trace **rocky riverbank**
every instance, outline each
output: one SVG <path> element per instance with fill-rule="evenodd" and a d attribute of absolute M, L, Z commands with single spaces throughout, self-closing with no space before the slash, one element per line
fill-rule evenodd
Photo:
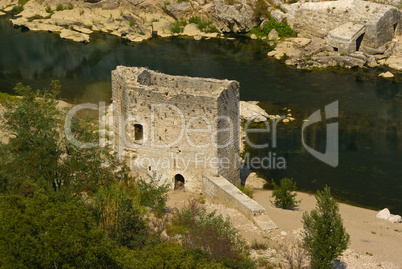
<path fill-rule="evenodd" d="M 258 0 L 191 0 L 172 2 L 164 0 L 78 0 L 69 2 L 64 0 L 53 1 L 47 0 L 0 0 L 0 16 L 12 12 L 15 16 L 11 20 L 14 25 L 28 28 L 32 31 L 46 31 L 59 33 L 60 37 L 78 42 L 90 42 L 90 34 L 96 31 L 108 33 L 133 42 L 139 42 L 149 39 L 154 35 L 165 37 L 177 35 L 191 36 L 195 39 L 223 37 L 224 33 L 250 33 L 251 39 L 264 39 L 276 48 L 267 54 L 278 59 L 286 58 L 286 64 L 295 66 L 300 69 L 323 68 L 334 66 L 349 67 L 376 67 L 384 65 L 402 72 L 402 29 L 401 0 L 386 1 L 382 4 L 349 0 L 288 4 L 281 0 L 268 1 Z M 297 37 L 284 38 L 288 33 L 283 33 L 280 28 L 286 25 L 286 20 L 297 33 Z M 264 31 L 266 25 L 275 27 L 268 33 Z M 261 29 L 260 35 L 252 33 L 257 29 Z M 347 24 L 352 24 L 352 28 L 345 28 Z"/>

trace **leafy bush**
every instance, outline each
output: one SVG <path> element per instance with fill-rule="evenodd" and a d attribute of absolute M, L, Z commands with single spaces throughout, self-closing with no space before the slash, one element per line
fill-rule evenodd
<path fill-rule="evenodd" d="M 47 5 L 45 10 L 46 10 L 47 13 L 52 13 L 52 10 L 50 5 Z"/>
<path fill-rule="evenodd" d="M 323 191 L 317 191 L 316 199 L 317 201 L 316 208 L 309 213 L 305 212 L 302 220 L 304 229 L 303 234 L 303 246 L 310 255 L 311 257 L 311 268 L 315 269 L 316 268 L 332 268 L 331 262 L 342 254 L 343 251 L 347 249 L 350 238 L 344 228 L 342 219 L 339 213 L 339 207 L 337 201 L 331 196 L 330 189 L 327 185 Z"/>
<path fill-rule="evenodd" d="M 0 196 L 0 253 L 0 265 L 4 268 L 114 268 L 118 265 L 115 259 L 115 247 L 112 241 L 105 236 L 103 231 L 97 226 L 83 204 L 73 200 L 66 202 L 54 201 L 42 193 L 37 193 L 32 197 L 23 198 L 17 195 Z"/>
<path fill-rule="evenodd" d="M 64 10 L 64 6 L 62 4 L 58 4 L 56 7 L 56 11 L 63 11 Z"/>
<path fill-rule="evenodd" d="M 14 6 L 12 9 L 12 12 L 15 13 L 19 13 L 23 11 L 24 10 L 23 6 L 19 5 L 18 6 Z"/>
<path fill-rule="evenodd" d="M 131 196 L 136 197 L 135 193 L 130 194 L 127 189 L 121 184 L 116 184 L 110 186 L 100 187 L 98 192 L 94 199 L 95 209 L 95 215 L 99 226 L 106 231 L 107 234 L 116 241 L 119 245 L 127 247 L 132 249 L 144 246 L 147 236 L 146 223 L 142 218 L 144 213 L 138 203 Z M 130 190 L 136 187 L 134 186 L 130 186 Z"/>
<path fill-rule="evenodd" d="M 264 34 L 268 34 L 267 35 L 270 33 L 272 29 L 275 29 L 280 37 L 291 37 L 296 36 L 296 34 L 286 21 L 285 21 L 281 23 L 280 24 L 273 19 L 270 19 L 269 21 L 264 24 L 263 29 Z"/>
<path fill-rule="evenodd" d="M 275 20 L 271 18 L 271 19 L 263 24 L 263 28 L 261 31 L 260 27 L 253 28 L 248 34 L 249 35 L 255 34 L 256 36 L 265 37 L 270 33 L 272 29 L 275 29 L 280 37 L 292 37 L 296 36 L 296 34 L 290 26 L 285 21 L 279 24 Z"/>
<path fill-rule="evenodd" d="M 238 185 L 240 186 L 237 186 L 239 190 L 248 196 L 248 197 L 253 198 L 253 190 L 242 185 Z"/>
<path fill-rule="evenodd" d="M 224 219 L 222 215 L 216 215 L 215 211 L 211 213 L 207 213 L 205 209 L 194 200 L 190 200 L 187 206 L 180 210 L 174 213 L 171 224 L 167 230 L 170 235 L 179 235 L 183 246 L 187 249 L 190 250 L 200 249 L 208 253 L 210 258 L 217 259 L 225 257 L 230 259 L 241 260 L 246 260 L 245 249 L 246 245 L 236 229 L 232 227 L 229 219 Z"/>
<path fill-rule="evenodd" d="M 148 246 L 141 250 L 121 250 L 122 256 L 121 254 L 120 262 L 124 264 L 125 268 L 134 269 L 163 268 L 213 268 L 220 269 L 227 268 L 217 261 L 211 261 L 208 256 L 208 254 L 200 250 L 187 250 L 181 245 L 173 243 L 163 243 L 155 246 Z"/>
<path fill-rule="evenodd" d="M 74 6 L 71 2 L 67 4 L 69 5 L 66 6 L 66 9 L 72 10 L 74 7 Z"/>
<path fill-rule="evenodd" d="M 296 191 L 296 184 L 292 179 L 286 178 L 284 178 L 280 180 L 280 185 L 278 185 L 272 180 L 271 184 L 274 188 L 272 193 L 272 197 L 275 198 L 274 202 L 275 206 L 280 207 L 283 209 L 285 209 L 293 207 L 297 205 L 299 201 L 298 202 L 295 198 L 297 194 L 292 192 Z"/>
<path fill-rule="evenodd" d="M 199 16 L 193 16 L 189 18 L 189 23 L 193 23 L 196 24 L 198 29 L 203 32 L 208 33 L 212 32 L 216 32 L 217 30 L 216 28 L 211 26 L 213 22 L 211 21 L 202 20 Z"/>
<path fill-rule="evenodd" d="M 18 100 L 18 98 L 14 96 L 10 95 L 9 94 L 0 92 L 0 104 L 3 104 L 9 102 L 14 102 Z"/>
<path fill-rule="evenodd" d="M 187 24 L 187 21 L 185 19 L 181 18 L 180 19 L 172 23 L 171 28 L 171 32 L 174 33 L 182 33 L 184 28 Z"/>
<path fill-rule="evenodd" d="M 137 184 L 139 193 L 140 200 L 140 204 L 144 206 L 151 207 L 161 210 L 166 204 L 167 198 L 168 198 L 167 194 L 170 188 L 170 184 L 166 183 L 160 184 L 161 180 L 161 176 L 158 177 L 155 172 L 151 175 L 148 175 L 148 181 L 143 180 L 141 178 L 137 180 Z"/>
<path fill-rule="evenodd" d="M 18 4 L 22 6 L 26 4 L 28 1 L 29 0 L 18 0 Z"/>

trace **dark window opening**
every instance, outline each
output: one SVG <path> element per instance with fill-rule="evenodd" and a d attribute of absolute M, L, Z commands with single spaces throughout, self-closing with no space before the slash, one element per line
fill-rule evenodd
<path fill-rule="evenodd" d="M 137 140 L 142 140 L 143 138 L 143 126 L 140 124 L 134 124 L 134 139 Z"/>
<path fill-rule="evenodd" d="M 177 174 L 176 176 L 175 174 L 175 182 L 174 189 L 177 190 L 184 189 L 185 180 L 183 176 L 181 174 Z"/>
<path fill-rule="evenodd" d="M 337 52 L 338 50 L 338 48 L 334 47 L 333 46 L 333 50 Z"/>
<path fill-rule="evenodd" d="M 364 35 L 364 33 L 358 37 L 356 41 L 356 51 L 359 51 L 359 49 L 361 45 Z"/>

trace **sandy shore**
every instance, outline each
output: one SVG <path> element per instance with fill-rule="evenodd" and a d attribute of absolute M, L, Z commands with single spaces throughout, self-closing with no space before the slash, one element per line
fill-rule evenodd
<path fill-rule="evenodd" d="M 341 260 L 346 264 L 347 268 L 402 268 L 402 223 L 396 224 L 376 218 L 377 211 L 370 210 L 349 205 L 344 204 L 340 204 L 340 213 L 343 219 L 346 230 L 350 235 L 351 241 L 349 248 L 345 253 Z M 272 231 L 264 232 L 260 230 L 249 220 L 240 213 L 234 209 L 230 209 L 223 206 L 214 204 L 207 200 L 206 206 L 209 211 L 216 210 L 220 214 L 230 217 L 232 223 L 240 232 L 245 239 L 250 242 L 254 239 L 262 241 L 269 237 L 269 246 L 275 250 L 279 244 L 301 237 L 299 235 L 302 228 L 302 216 L 304 212 L 312 210 L 315 206 L 316 200 L 314 196 L 306 193 L 297 193 L 297 199 L 301 199 L 301 203 L 297 210 L 285 210 L 274 207 L 271 202 L 272 191 L 260 189 L 254 189 L 254 199 L 264 207 L 265 207 L 269 216 L 277 224 L 278 229 Z M 199 197 L 201 194 L 193 194 L 180 191 L 172 191 L 169 196 L 168 206 L 177 207 L 181 207 L 190 197 Z M 264 253 L 258 254 L 273 257 L 277 257 L 277 255 L 272 255 L 272 249 Z"/>

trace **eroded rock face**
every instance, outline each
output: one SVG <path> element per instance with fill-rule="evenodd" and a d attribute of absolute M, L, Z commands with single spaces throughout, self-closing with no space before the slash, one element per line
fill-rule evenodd
<path fill-rule="evenodd" d="M 166 4 L 166 9 L 169 15 L 170 15 L 177 20 L 178 20 L 181 18 L 185 18 L 189 17 L 193 9 L 190 3 L 191 2 L 183 1 L 179 3 L 174 3 L 167 5 Z"/>
<path fill-rule="evenodd" d="M 228 32 L 241 33 L 247 32 L 259 25 L 259 19 L 254 17 L 254 10 L 249 1 L 244 0 L 238 1 L 232 4 L 228 4 L 227 0 L 215 0 L 211 8 L 210 9 L 210 13 L 217 28 L 223 32 Z"/>
<path fill-rule="evenodd" d="M 89 42 L 89 38 L 90 39 L 88 34 L 81 33 L 67 29 L 63 29 L 62 31 L 61 29 L 60 36 L 61 38 L 68 39 L 72 40 L 76 42 Z"/>
<path fill-rule="evenodd" d="M 402 55 L 399 56 L 395 55 L 393 56 L 392 56 L 385 61 L 385 64 L 389 66 L 391 68 L 395 69 L 399 71 L 402 71 Z"/>

